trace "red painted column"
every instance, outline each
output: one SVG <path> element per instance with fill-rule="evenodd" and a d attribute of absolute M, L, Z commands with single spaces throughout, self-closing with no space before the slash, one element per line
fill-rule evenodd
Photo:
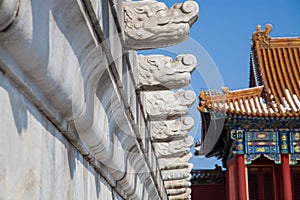
<path fill-rule="evenodd" d="M 289 161 L 289 154 L 281 154 L 281 171 L 282 183 L 282 187 L 283 199 L 286 200 L 292 200 L 292 192 L 291 179 L 291 175 Z"/>
<path fill-rule="evenodd" d="M 238 190 L 239 200 L 247 200 L 247 196 L 246 179 L 246 175 L 244 161 L 244 154 L 236 154 L 237 165 L 238 179 Z"/>
<path fill-rule="evenodd" d="M 226 179 L 227 185 L 227 200 L 238 200 L 238 190 L 237 185 L 238 187 L 237 176 L 237 163 L 236 159 L 232 159 L 232 160 L 227 161 Z"/>

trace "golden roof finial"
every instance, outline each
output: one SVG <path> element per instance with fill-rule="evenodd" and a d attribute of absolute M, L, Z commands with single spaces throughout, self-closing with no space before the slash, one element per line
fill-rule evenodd
<path fill-rule="evenodd" d="M 256 32 L 262 31 L 261 30 L 261 25 L 257 25 L 256 28 Z"/>
<path fill-rule="evenodd" d="M 226 94 L 229 92 L 229 88 L 227 87 L 222 87 L 222 89 L 225 95 Z"/>
<path fill-rule="evenodd" d="M 252 39 L 253 42 L 259 42 L 259 43 L 264 45 L 268 45 L 270 37 L 269 34 L 270 33 L 272 29 L 272 25 L 270 24 L 266 24 L 265 26 L 265 30 L 261 30 L 261 26 L 259 25 L 256 26 L 256 30 L 253 34 Z"/>

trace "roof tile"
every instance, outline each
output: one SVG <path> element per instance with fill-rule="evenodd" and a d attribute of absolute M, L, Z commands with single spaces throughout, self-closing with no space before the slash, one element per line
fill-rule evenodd
<path fill-rule="evenodd" d="M 255 87 L 242 90 L 228 91 L 228 88 L 224 88 L 222 92 L 218 91 L 202 91 L 200 94 L 200 98 L 199 109 L 201 112 L 218 111 L 235 114 L 250 116 L 267 116 L 288 117 L 299 116 L 300 106 L 300 37 L 286 38 L 272 38 L 268 35 L 273 27 L 270 25 L 266 25 L 265 30 L 260 30 L 260 26 L 257 26 L 257 31 L 253 33 L 253 42 L 251 56 L 251 68 L 250 73 L 256 73 L 249 76 L 258 80 L 249 82 L 255 86 Z M 261 82 L 262 86 L 256 85 Z"/>

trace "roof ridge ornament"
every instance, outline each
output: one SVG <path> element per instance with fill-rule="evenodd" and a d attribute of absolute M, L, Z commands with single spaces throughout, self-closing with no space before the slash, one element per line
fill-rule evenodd
<path fill-rule="evenodd" d="M 266 24 L 265 26 L 265 30 L 261 30 L 261 25 L 257 25 L 256 27 L 256 31 L 253 33 L 252 40 L 254 43 L 258 42 L 263 45 L 267 45 L 269 44 L 269 40 L 271 37 L 270 38 L 269 34 L 272 30 L 272 25 L 270 24 Z"/>

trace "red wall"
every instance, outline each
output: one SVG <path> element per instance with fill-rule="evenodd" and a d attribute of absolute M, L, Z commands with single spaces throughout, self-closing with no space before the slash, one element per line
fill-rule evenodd
<path fill-rule="evenodd" d="M 226 200 L 226 188 L 225 184 L 221 184 L 223 185 L 193 185 L 191 186 L 192 190 L 192 200 Z"/>

